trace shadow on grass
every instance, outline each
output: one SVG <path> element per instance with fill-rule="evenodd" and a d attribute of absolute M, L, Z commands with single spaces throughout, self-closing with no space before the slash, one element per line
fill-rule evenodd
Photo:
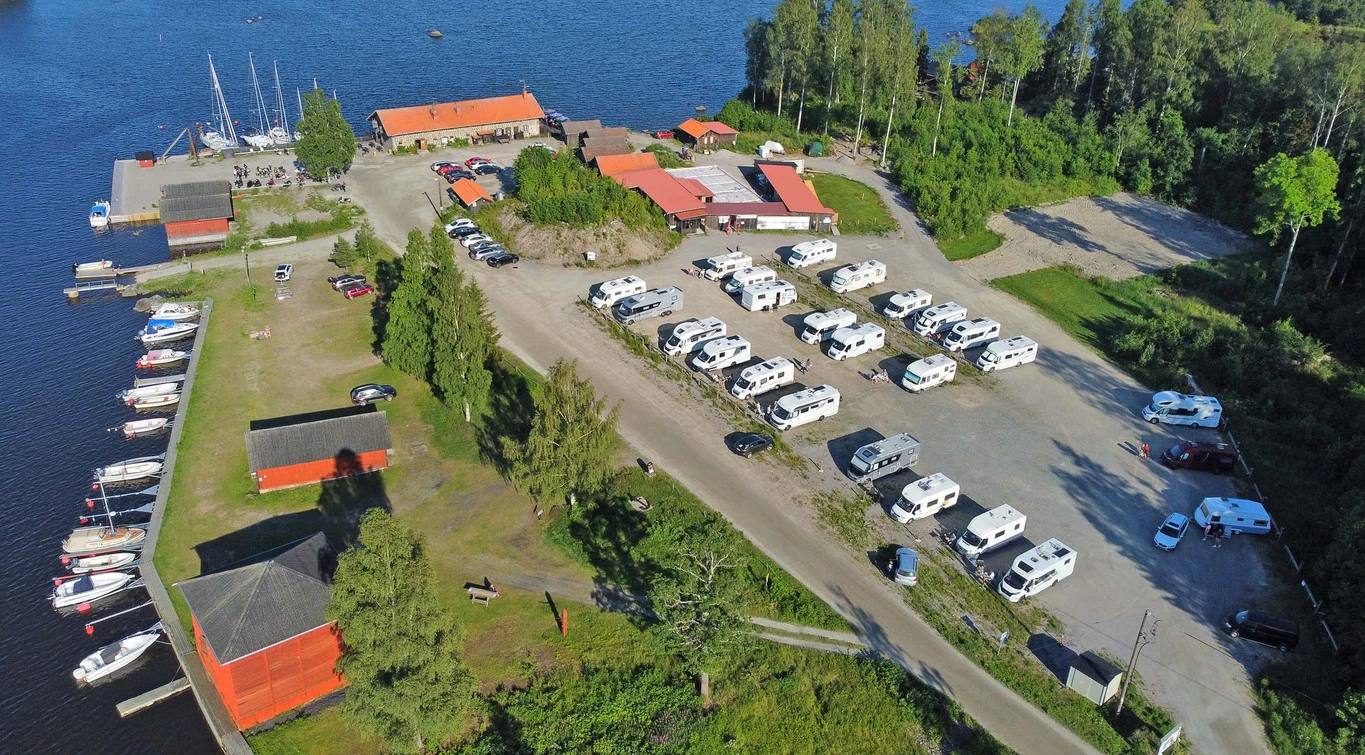
<path fill-rule="evenodd" d="M 374 338 L 372 342 L 372 353 L 381 354 L 384 338 L 389 317 L 387 306 L 391 295 L 401 281 L 401 260 L 379 260 L 375 265 L 373 284 L 376 290 L 371 309 L 372 331 Z"/>
<path fill-rule="evenodd" d="M 492 466 L 505 478 L 509 472 L 509 464 L 505 450 L 506 440 L 521 442 L 528 437 L 535 410 L 531 381 L 526 374 L 505 361 L 497 360 L 488 365 L 492 375 L 488 409 L 476 431 L 476 440 L 481 458 Z"/>

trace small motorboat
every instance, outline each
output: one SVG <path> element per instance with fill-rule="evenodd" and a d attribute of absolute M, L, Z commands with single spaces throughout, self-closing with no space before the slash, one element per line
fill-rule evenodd
<path fill-rule="evenodd" d="M 62 544 L 64 556 L 85 556 L 141 549 L 146 537 L 146 530 L 138 527 L 123 527 L 111 528 L 102 526 L 76 528 Z"/>
<path fill-rule="evenodd" d="M 94 471 L 99 484 L 107 485 L 141 480 L 159 476 L 162 472 L 164 464 L 164 455 L 136 458 L 98 468 Z"/>
<path fill-rule="evenodd" d="M 112 269 L 114 265 L 113 261 L 101 259 L 100 261 L 81 263 L 73 263 L 72 268 L 75 275 L 98 273 Z"/>
<path fill-rule="evenodd" d="M 168 349 L 158 349 L 149 351 L 137 360 L 136 366 L 140 369 L 146 369 L 171 365 L 184 360 L 189 355 L 188 351 Z"/>
<path fill-rule="evenodd" d="M 168 427 L 170 423 L 170 418 L 161 417 L 136 420 L 125 422 L 120 429 L 125 438 L 130 439 L 141 437 L 158 432 Z"/>
<path fill-rule="evenodd" d="M 150 410 L 165 409 L 177 405 L 181 398 L 181 394 L 177 392 L 176 393 L 162 394 L 134 399 L 128 403 L 133 409 L 141 411 Z"/>
<path fill-rule="evenodd" d="M 109 675 L 131 664 L 153 646 L 163 630 L 163 624 L 159 622 L 148 629 L 121 639 L 102 648 L 83 659 L 80 664 L 72 673 L 77 682 L 89 683 Z"/>
<path fill-rule="evenodd" d="M 179 383 L 169 382 L 132 388 L 120 391 L 117 395 L 120 400 L 131 404 L 137 399 L 169 394 L 179 392 Z"/>
<path fill-rule="evenodd" d="M 199 307 L 189 302 L 181 302 L 177 303 L 167 302 L 158 307 L 151 315 L 151 319 L 160 319 L 176 321 L 182 321 L 197 318 L 200 313 Z"/>
<path fill-rule="evenodd" d="M 133 574 L 114 571 L 107 572 L 87 574 L 61 581 L 54 589 L 50 599 L 54 608 L 63 608 L 93 601 L 110 595 L 124 588 L 135 578 Z"/>
<path fill-rule="evenodd" d="M 104 228 L 109 225 L 110 219 L 111 203 L 107 201 L 98 201 L 93 204 L 89 214 L 89 223 L 92 228 Z"/>
<path fill-rule="evenodd" d="M 63 557 L 62 561 L 74 574 L 83 574 L 93 572 L 115 570 L 130 567 L 137 559 L 140 554 L 133 552 L 114 552 L 99 555 L 82 557 Z"/>
<path fill-rule="evenodd" d="M 158 319 L 152 319 L 137 335 L 145 345 L 168 342 L 182 339 L 193 335 L 200 325 L 196 322 L 177 322 L 172 320 Z"/>

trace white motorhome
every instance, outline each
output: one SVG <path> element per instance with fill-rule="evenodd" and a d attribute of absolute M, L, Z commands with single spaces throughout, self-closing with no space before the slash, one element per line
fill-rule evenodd
<path fill-rule="evenodd" d="M 958 550 L 969 558 L 974 558 L 1008 543 L 1022 536 L 1026 525 L 1026 516 L 1009 505 L 1003 505 L 972 518 L 965 531 L 958 537 L 955 545 Z"/>
<path fill-rule="evenodd" d="M 601 282 L 590 293 L 590 302 L 594 307 L 600 308 L 611 305 L 628 296 L 644 293 L 648 289 L 645 281 L 638 276 L 631 275 L 622 278 Z"/>
<path fill-rule="evenodd" d="M 921 392 L 929 388 L 943 383 L 950 382 L 955 378 L 957 364 L 955 359 L 945 354 L 935 354 L 916 361 L 907 366 L 901 382 L 903 388 L 913 393 Z"/>
<path fill-rule="evenodd" d="M 1141 411 L 1143 418 L 1153 424 L 1189 425 L 1203 427 L 1216 427 L 1222 422 L 1222 406 L 1216 398 L 1203 396 L 1193 396 L 1171 391 L 1164 391 L 1154 394 L 1151 403 Z"/>
<path fill-rule="evenodd" d="M 797 244 L 793 246 L 786 262 L 789 267 L 796 269 L 808 267 L 835 259 L 837 252 L 837 243 L 831 239 L 822 238 Z"/>
<path fill-rule="evenodd" d="M 976 366 L 986 372 L 990 372 L 1032 362 L 1037 358 L 1038 344 L 1026 336 L 1016 336 L 1002 341 L 996 341 L 988 344 L 983 352 L 977 357 Z"/>
<path fill-rule="evenodd" d="M 772 282 L 761 283 L 744 288 L 741 293 L 741 306 L 751 311 L 769 311 L 793 303 L 797 300 L 797 292 L 793 284 L 783 280 L 770 281 Z"/>
<path fill-rule="evenodd" d="M 967 314 L 966 308 L 954 302 L 947 302 L 924 310 L 915 318 L 914 331 L 919 335 L 929 337 L 950 329 L 957 323 L 966 320 Z"/>
<path fill-rule="evenodd" d="M 860 447 L 853 455 L 847 467 L 847 476 L 855 482 L 859 483 L 878 479 L 908 468 L 918 461 L 920 442 L 908 433 L 902 433 Z"/>
<path fill-rule="evenodd" d="M 795 378 L 795 364 L 785 357 L 776 357 L 744 369 L 731 387 L 730 392 L 739 399 L 746 399 L 794 382 Z"/>
<path fill-rule="evenodd" d="M 841 361 L 877 350 L 884 346 L 886 330 L 875 323 L 863 323 L 854 326 L 840 329 L 832 334 L 826 353 L 828 357 L 837 361 Z"/>
<path fill-rule="evenodd" d="M 956 505 L 959 499 L 960 486 L 942 473 L 935 473 L 909 484 L 904 487 L 899 498 L 890 506 L 889 513 L 894 519 L 902 524 L 931 516 L 942 510 Z"/>
<path fill-rule="evenodd" d="M 717 317 L 708 317 L 700 320 L 692 320 L 680 323 L 676 326 L 663 346 L 663 351 L 667 354 L 675 356 L 687 354 L 700 348 L 704 343 L 713 339 L 727 336 L 727 325 Z"/>
<path fill-rule="evenodd" d="M 768 420 L 780 430 L 785 430 L 836 415 L 839 407 L 840 394 L 833 386 L 825 384 L 810 388 L 782 397 L 771 405 L 768 412 Z"/>
<path fill-rule="evenodd" d="M 1196 524 L 1201 528 L 1221 523 L 1228 532 L 1243 532 L 1253 534 L 1268 534 L 1271 529 L 1271 517 L 1262 504 L 1251 500 L 1221 497 L 1217 498 L 1205 498 L 1196 509 L 1193 517 Z"/>
<path fill-rule="evenodd" d="M 983 317 L 955 324 L 943 339 L 943 346 L 951 352 L 965 351 L 976 346 L 992 342 L 999 337 L 1001 330 L 1000 323 L 990 318 Z"/>
<path fill-rule="evenodd" d="M 830 289 L 837 293 L 845 293 L 880 283 L 885 281 L 887 270 L 885 263 L 875 260 L 868 261 L 842 267 L 833 272 L 830 282 Z"/>
<path fill-rule="evenodd" d="M 652 289 L 640 294 L 630 296 L 617 302 L 613 308 L 613 315 L 620 323 L 628 325 L 648 318 L 666 316 L 683 308 L 684 292 L 676 286 L 666 288 Z"/>
<path fill-rule="evenodd" d="M 777 272 L 766 266 L 758 266 L 743 269 L 736 272 L 727 280 L 723 287 L 723 291 L 728 294 L 736 294 L 746 287 L 777 280 Z"/>
<path fill-rule="evenodd" d="M 816 312 L 806 316 L 803 321 L 804 328 L 800 336 L 801 340 L 810 344 L 815 344 L 828 339 L 839 329 L 850 327 L 857 323 L 857 315 L 849 309 L 841 308 L 826 312 Z"/>
<path fill-rule="evenodd" d="M 1018 602 L 1023 599 L 1037 594 L 1073 573 L 1077 554 L 1075 550 L 1054 538 L 1016 557 L 1010 570 L 1000 582 L 998 589 L 999 594 L 1011 602 Z"/>
<path fill-rule="evenodd" d="M 891 319 L 915 318 L 921 311 L 932 306 L 932 294 L 922 289 L 912 289 L 903 293 L 894 294 L 888 301 L 886 306 L 882 310 L 882 314 Z"/>
<path fill-rule="evenodd" d="M 748 361 L 751 357 L 751 347 L 749 342 L 741 336 L 731 335 L 726 337 L 713 339 L 702 345 L 692 358 L 692 365 L 695 370 L 702 371 L 721 369 Z"/>
<path fill-rule="evenodd" d="M 721 280 L 738 271 L 751 267 L 752 259 L 749 255 L 738 252 L 734 252 L 709 258 L 706 261 L 706 266 L 702 271 L 703 277 L 708 280 Z"/>

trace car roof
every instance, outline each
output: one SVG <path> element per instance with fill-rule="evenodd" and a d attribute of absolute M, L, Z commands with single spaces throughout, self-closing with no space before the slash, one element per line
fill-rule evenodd
<path fill-rule="evenodd" d="M 1166 518 L 1165 522 L 1179 522 L 1188 521 L 1188 517 L 1182 513 L 1178 512 L 1173 512 Z"/>
<path fill-rule="evenodd" d="M 1247 611 L 1247 619 L 1265 625 L 1287 631 L 1298 632 L 1299 628 L 1295 622 L 1264 612 L 1252 609 Z"/>

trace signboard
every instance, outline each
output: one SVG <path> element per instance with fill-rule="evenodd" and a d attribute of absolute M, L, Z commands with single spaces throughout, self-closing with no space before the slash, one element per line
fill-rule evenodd
<path fill-rule="evenodd" d="M 1161 755 L 1174 746 L 1181 736 L 1183 724 L 1177 723 L 1174 728 L 1164 735 L 1160 741 L 1159 747 L 1157 751 L 1157 755 Z"/>
<path fill-rule="evenodd" d="M 807 216 L 759 216 L 757 220 L 757 230 L 808 230 L 811 222 Z"/>

